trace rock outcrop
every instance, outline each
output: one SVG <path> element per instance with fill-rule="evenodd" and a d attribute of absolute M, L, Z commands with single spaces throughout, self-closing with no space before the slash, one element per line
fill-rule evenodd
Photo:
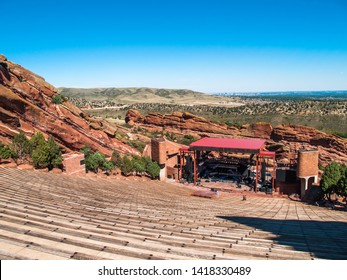
<path fill-rule="evenodd" d="M 7 60 L 3 55 L 0 55 L 0 140 L 6 142 L 18 132 L 22 131 L 29 137 L 33 135 L 36 131 L 41 131 L 46 137 L 53 136 L 63 149 L 67 151 L 80 149 L 86 145 L 107 155 L 111 155 L 113 150 L 123 153 L 139 154 L 136 150 L 114 138 L 114 133 L 118 128 L 104 121 L 89 117 L 88 115 L 66 100 L 61 104 L 53 104 L 52 99 L 57 93 L 57 89 L 48 83 L 41 77 L 35 74 L 19 65 Z"/>
<path fill-rule="evenodd" d="M 274 128 L 268 123 L 262 122 L 243 126 L 240 128 L 215 123 L 189 113 L 175 112 L 169 115 L 164 115 L 156 113 L 151 113 L 144 117 L 136 110 L 128 110 L 126 119 L 131 126 L 140 127 L 152 131 L 159 131 L 163 130 L 180 134 L 190 134 L 197 137 L 206 137 L 204 136 L 217 137 L 254 138 L 262 138 L 267 140 L 266 145 L 267 150 L 276 152 L 278 160 L 282 160 L 286 161 L 295 156 L 296 152 L 301 148 L 314 149 L 318 149 L 320 162 L 325 165 L 332 161 L 344 162 L 347 163 L 347 139 L 328 134 L 313 128 L 296 125 L 281 125 Z"/>

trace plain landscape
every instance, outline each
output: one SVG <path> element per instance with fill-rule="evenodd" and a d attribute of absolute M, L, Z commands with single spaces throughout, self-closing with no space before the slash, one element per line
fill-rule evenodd
<path fill-rule="evenodd" d="M 291 92 L 251 93 L 230 93 L 208 94 L 185 90 L 138 88 L 129 88 L 125 89 L 119 88 L 90 89 L 60 88 L 59 92 L 69 98 L 71 102 L 92 115 L 111 119 L 124 119 L 126 112 L 130 109 L 135 109 L 145 115 L 151 113 L 169 114 L 177 111 L 190 113 L 220 123 L 239 126 L 260 122 L 269 122 L 274 126 L 282 124 L 291 125 L 303 125 L 343 137 L 347 137 L 347 91 Z"/>

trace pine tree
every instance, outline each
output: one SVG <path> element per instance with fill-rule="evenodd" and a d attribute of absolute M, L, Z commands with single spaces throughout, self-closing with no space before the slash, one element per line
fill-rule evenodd
<path fill-rule="evenodd" d="M 331 194 L 336 193 L 337 191 L 337 184 L 339 181 L 341 177 L 341 172 L 339 164 L 335 162 L 331 163 L 325 167 L 324 172 L 321 179 L 320 185 L 323 191 L 328 199 L 331 200 Z"/>
<path fill-rule="evenodd" d="M 123 163 L 121 169 L 122 173 L 127 176 L 132 172 L 134 171 L 133 163 L 132 162 L 129 158 L 130 157 L 124 156 L 123 159 Z"/>
<path fill-rule="evenodd" d="M 9 147 L 4 145 L 4 144 L 0 142 L 0 160 L 3 159 L 7 159 L 11 157 L 11 151 Z"/>
<path fill-rule="evenodd" d="M 29 141 L 23 132 L 21 131 L 20 133 L 15 135 L 10 144 L 9 147 L 11 150 L 11 156 L 15 161 L 17 163 L 19 159 L 22 163 L 29 154 L 30 150 Z"/>

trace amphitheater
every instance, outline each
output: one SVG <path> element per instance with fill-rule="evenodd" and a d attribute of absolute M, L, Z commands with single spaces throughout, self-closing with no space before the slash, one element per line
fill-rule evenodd
<path fill-rule="evenodd" d="M 249 196 L 246 201 L 239 195 L 226 195 L 217 200 L 191 196 L 193 190 L 157 181 L 137 182 L 132 181 L 89 178 L 12 169 L 0 168 L 0 259 L 7 259 L 173 259 L 177 260 L 196 259 L 305 259 L 347 259 L 347 212 L 330 210 L 281 198 Z"/>

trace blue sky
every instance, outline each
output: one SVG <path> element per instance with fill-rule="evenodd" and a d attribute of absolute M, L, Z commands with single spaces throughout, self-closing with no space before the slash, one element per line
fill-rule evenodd
<path fill-rule="evenodd" d="M 55 86 L 78 87 L 141 87 L 186 88 L 207 92 L 315 90 L 347 90 L 347 0 L 312 1 L 308 0 L 264 0 L 260 1 L 250 0 L 173 1 L 155 0 L 137 1 L 133 0 L 113 1 L 100 0 L 96 1 L 82 0 L 20 1 L 0 0 L 0 6 L 2 22 L 0 45 L 0 52 L 13 61 L 39 74 Z"/>

